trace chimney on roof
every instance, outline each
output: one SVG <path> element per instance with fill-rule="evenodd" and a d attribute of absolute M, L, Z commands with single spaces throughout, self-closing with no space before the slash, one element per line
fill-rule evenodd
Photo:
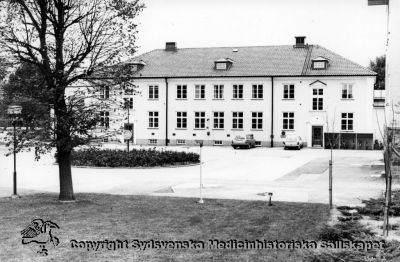
<path fill-rule="evenodd" d="M 176 51 L 177 47 L 176 42 L 166 42 L 165 51 Z"/>
<path fill-rule="evenodd" d="M 306 37 L 304 36 L 295 36 L 295 40 L 296 40 L 294 47 L 297 48 L 302 48 L 306 47 L 305 40 Z"/>

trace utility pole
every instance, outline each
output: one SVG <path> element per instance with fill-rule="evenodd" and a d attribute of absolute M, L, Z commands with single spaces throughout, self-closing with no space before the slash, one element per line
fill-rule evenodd
<path fill-rule="evenodd" d="M 200 142 L 199 147 L 200 145 L 200 187 L 199 191 L 200 195 L 200 199 L 199 199 L 198 203 L 203 204 L 204 202 L 202 196 L 202 190 L 203 186 L 202 179 L 202 152 L 203 142 Z"/>
<path fill-rule="evenodd" d="M 331 153 L 329 163 L 329 208 L 332 209 L 333 209 L 333 205 L 332 188 L 333 181 L 332 168 L 333 161 L 332 160 L 332 150 L 333 152 L 332 145 L 333 147 L 332 142 L 330 146 L 331 148 Z"/>
<path fill-rule="evenodd" d="M 383 235 L 383 236 L 387 237 L 389 234 L 389 211 L 391 202 L 392 186 L 392 182 L 391 163 L 392 157 L 391 153 L 392 147 L 392 134 L 390 133 L 394 131 L 389 129 L 391 128 L 387 128 L 386 140 L 387 140 L 385 144 L 386 144 L 384 151 L 385 176 L 386 186 L 385 196 L 384 213 Z"/>

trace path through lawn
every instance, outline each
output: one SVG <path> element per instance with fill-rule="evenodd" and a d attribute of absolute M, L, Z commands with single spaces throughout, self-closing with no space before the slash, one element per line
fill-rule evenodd
<path fill-rule="evenodd" d="M 315 240 L 320 226 L 328 220 L 329 211 L 326 205 L 318 204 L 277 202 L 271 208 L 263 201 L 214 200 L 206 199 L 203 205 L 196 204 L 196 199 L 141 196 L 127 196 L 96 194 L 76 194 L 76 203 L 59 203 L 55 194 L 37 194 L 18 199 L 0 198 L 0 261 L 196 261 L 299 261 L 303 251 L 295 250 L 169 250 L 150 249 L 143 251 L 129 249 L 92 251 L 71 249 L 70 240 L 130 240 L 134 239 L 149 240 L 200 240 L 207 241 L 211 239 L 228 240 L 232 239 L 245 240 L 265 239 L 270 240 Z M 34 252 L 38 249 L 36 244 L 22 245 L 20 232 L 35 218 L 54 221 L 61 229 L 53 229 L 52 233 L 60 239 L 60 244 L 55 248 L 48 245 L 49 254 L 44 259 Z"/>

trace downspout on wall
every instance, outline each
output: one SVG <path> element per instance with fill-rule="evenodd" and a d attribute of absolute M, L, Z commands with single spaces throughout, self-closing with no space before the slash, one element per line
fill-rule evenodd
<path fill-rule="evenodd" d="M 274 78 L 275 77 L 271 76 L 271 133 L 270 137 L 271 141 L 271 148 L 274 147 L 274 114 Z"/>
<path fill-rule="evenodd" d="M 165 78 L 166 90 L 166 111 L 165 109 L 166 113 L 165 117 L 166 121 L 165 136 L 165 146 L 168 146 L 169 141 L 168 134 L 168 78 Z"/>

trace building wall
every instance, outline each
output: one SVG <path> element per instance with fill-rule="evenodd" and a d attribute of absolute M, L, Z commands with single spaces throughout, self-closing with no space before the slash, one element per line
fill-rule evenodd
<path fill-rule="evenodd" d="M 176 145 L 177 140 L 185 140 L 187 145 L 194 145 L 196 140 L 203 140 L 206 145 L 213 145 L 213 140 L 221 140 L 223 145 L 230 145 L 232 139 L 237 135 L 254 134 L 255 139 L 265 146 L 270 146 L 271 126 L 271 77 L 263 78 L 218 78 L 186 79 L 168 79 L 168 137 L 171 145 Z M 281 135 L 283 131 L 289 136 L 301 136 L 304 142 L 311 146 L 311 135 L 312 126 L 318 125 L 323 126 L 323 132 L 340 132 L 341 126 L 341 113 L 354 113 L 354 128 L 353 133 L 368 133 L 376 135 L 377 124 L 374 118 L 373 97 L 373 85 L 376 77 L 305 77 L 303 78 L 274 78 L 274 146 L 281 146 L 284 139 Z M 157 145 L 165 144 L 166 134 L 166 83 L 164 79 L 142 79 L 134 81 L 141 93 L 135 96 L 133 115 L 135 144 L 148 144 L 149 139 L 157 139 Z M 312 111 L 312 90 L 315 86 L 324 89 L 324 107 L 322 111 Z M 240 111 L 244 113 L 244 130 L 232 130 L 232 111 Z M 295 112 L 295 127 L 293 131 L 284 130 L 282 116 L 283 112 Z M 251 130 L 251 112 L 263 112 L 263 130 Z M 206 128 L 197 130 L 194 127 L 194 111 L 206 111 Z M 221 130 L 213 129 L 213 115 L 214 111 L 224 111 L 225 128 Z M 352 83 L 354 99 L 348 100 L 341 99 L 342 83 Z M 148 111 L 159 111 L 159 127 L 155 129 L 148 128 Z M 295 99 L 291 100 L 283 99 L 283 84 L 295 84 Z M 187 111 L 187 129 L 177 129 L 177 111 Z M 255 100 L 251 98 L 252 84 L 263 84 L 263 99 Z M 243 84 L 244 94 L 243 100 L 232 100 L 233 84 Z M 214 84 L 224 84 L 224 99 L 216 101 L 213 97 Z M 159 85 L 159 100 L 148 100 L 148 85 Z M 205 100 L 196 100 L 194 92 L 196 84 L 206 86 Z M 177 85 L 187 85 L 187 99 L 183 100 L 176 99 Z M 327 85 L 315 82 L 317 79 Z"/>

